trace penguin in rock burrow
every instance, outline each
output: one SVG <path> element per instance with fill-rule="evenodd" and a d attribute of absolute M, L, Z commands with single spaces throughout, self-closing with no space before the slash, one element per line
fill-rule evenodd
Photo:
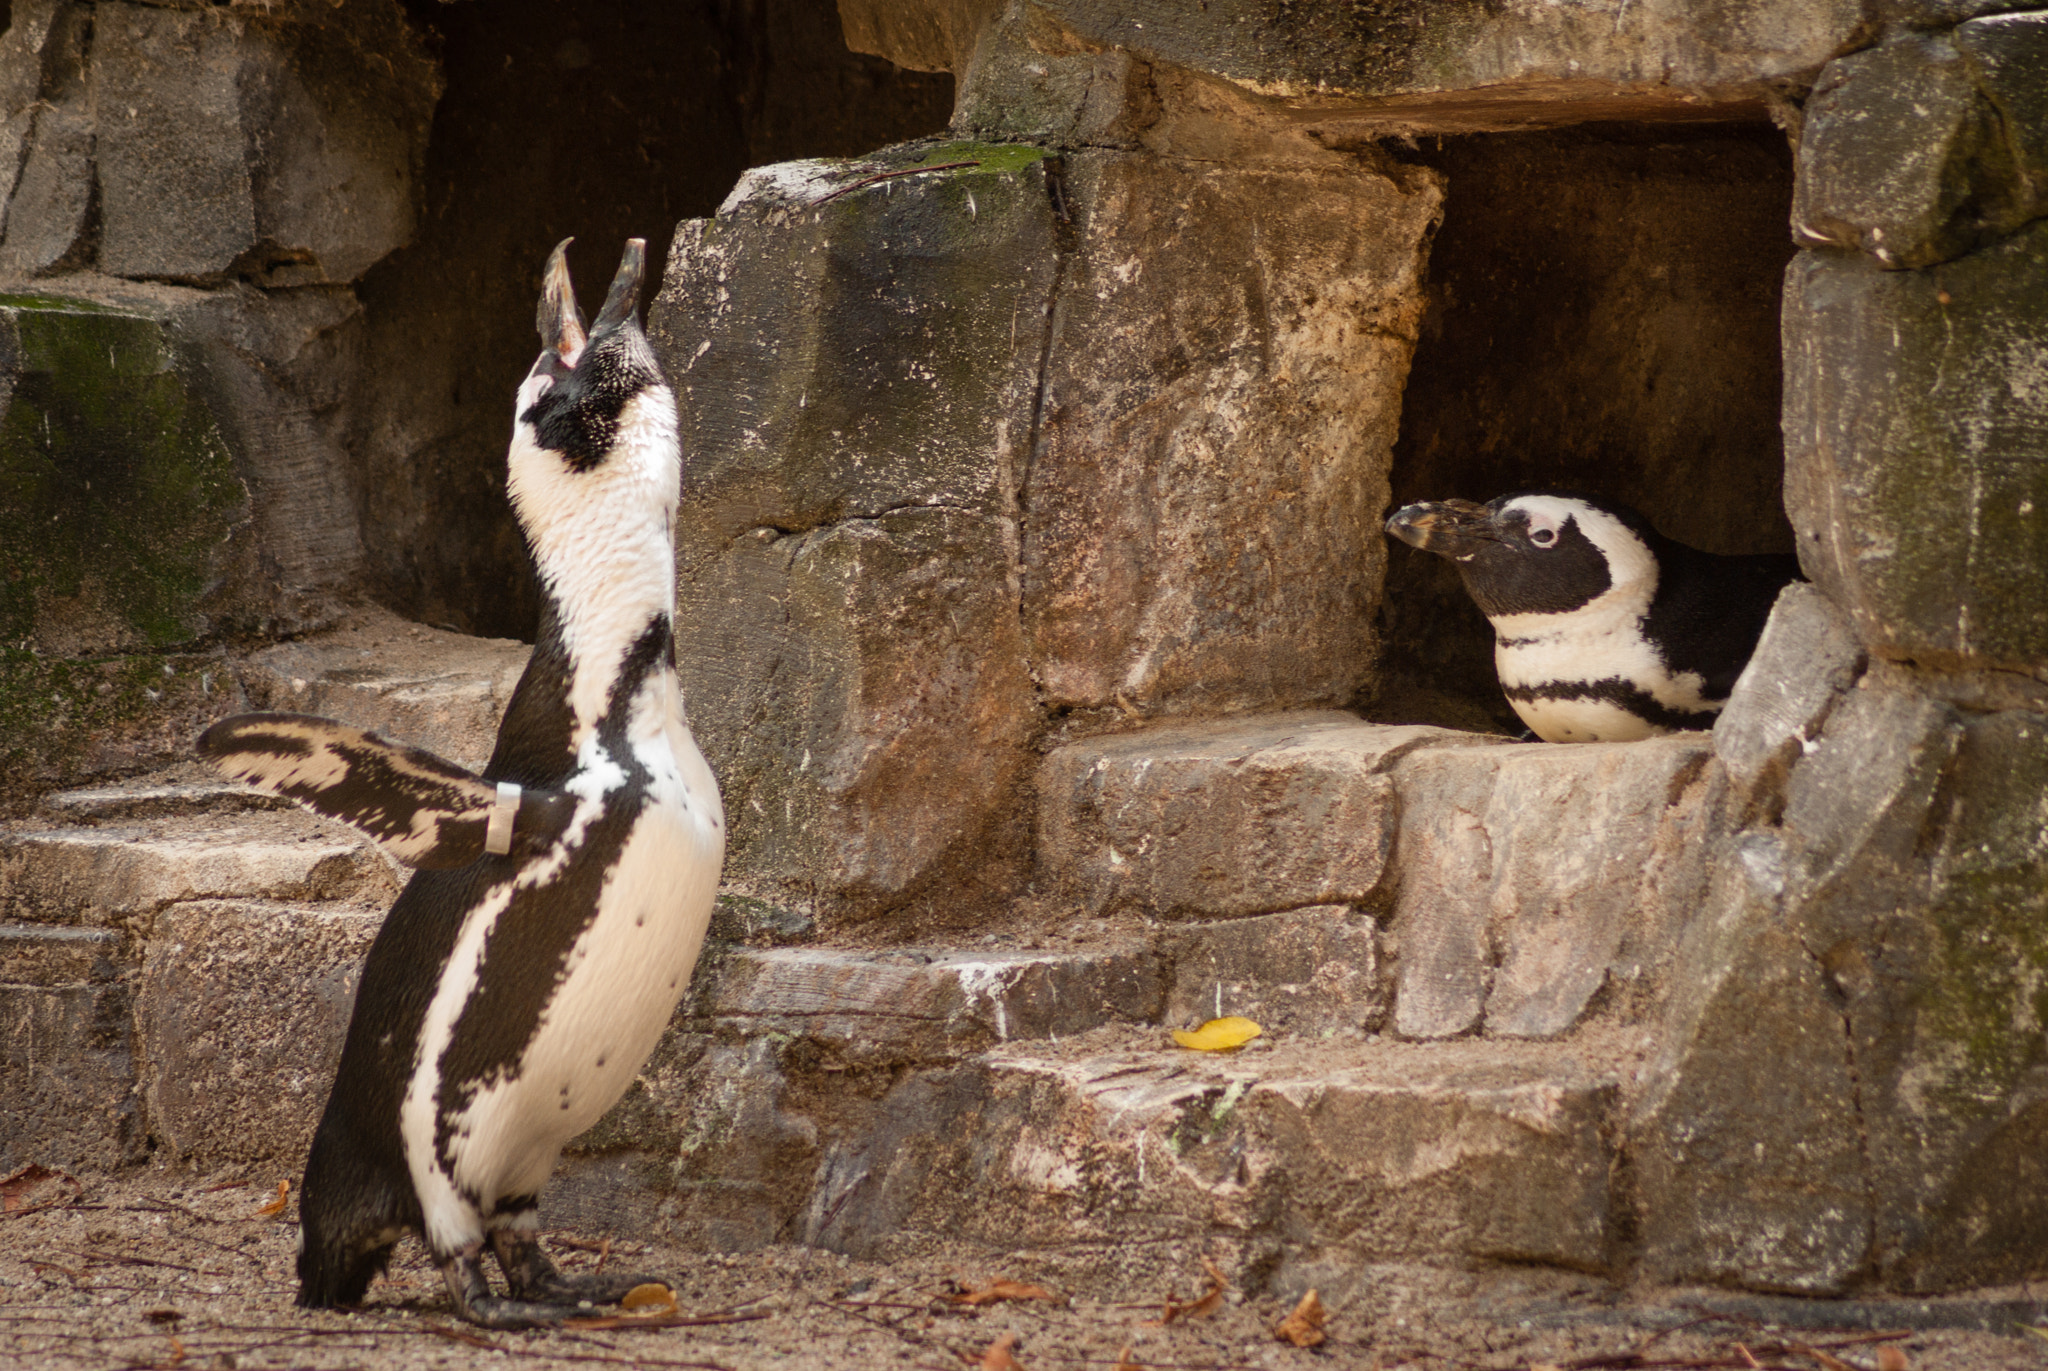
<path fill-rule="evenodd" d="M 1619 741 L 1711 726 L 1750 657 L 1780 589 L 1801 576 L 1792 555 L 1725 556 L 1707 553 L 1662 537 L 1638 512 L 1619 504 L 1566 492 L 1538 490 L 1505 494 L 1483 505 L 1461 500 L 1411 504 L 1394 512 L 1385 528 L 1393 537 L 1454 562 L 1467 591 L 1494 627 L 1499 681 L 1512 707 L 1538 738 L 1551 742 Z"/>
<path fill-rule="evenodd" d="M 416 871 L 389 913 L 368 955 L 332 1093 L 316 1133 L 301 1187 L 300 1306 L 357 1304 L 403 1232 L 421 1231 L 462 1317 L 491 1328 L 541 1327 L 622 1296 L 646 1277 L 561 1275 L 537 1243 L 537 1197 L 563 1146 L 621 1097 L 667 1025 L 696 961 L 720 876 L 725 838 L 720 792 L 686 724 L 672 661 L 673 539 L 681 469 L 675 403 L 636 315 L 645 244 L 631 239 L 596 324 L 586 333 L 560 245 L 549 259 L 538 320 L 545 348 L 518 391 L 507 485 L 545 592 L 540 634 L 482 775 L 329 720 L 282 714 L 237 715 L 206 731 L 198 751 L 221 770 L 356 825 Z M 486 1243 L 504 1274 L 510 1297 L 494 1295 L 482 1267 Z"/>

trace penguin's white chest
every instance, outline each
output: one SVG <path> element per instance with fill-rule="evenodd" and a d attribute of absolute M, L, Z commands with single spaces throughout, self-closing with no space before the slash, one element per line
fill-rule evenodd
<path fill-rule="evenodd" d="M 543 1008 L 513 1070 L 473 1085 L 447 1127 L 446 1157 L 428 1145 L 426 1102 L 444 1097 L 445 1081 L 432 1049 L 447 1038 L 434 1030 L 437 1021 L 459 1011 L 457 989 L 488 992 L 477 976 L 481 939 L 464 938 L 429 1017 L 428 1048 L 406 1108 L 421 1115 L 407 1131 L 408 1156 L 432 1235 L 439 1240 L 473 1241 L 477 1210 L 488 1212 L 499 1199 L 535 1193 L 546 1179 L 563 1145 L 594 1122 L 622 1095 L 659 1039 L 689 981 L 711 914 L 723 856 L 722 813 L 715 783 L 687 731 L 675 727 L 668 738 L 638 750 L 651 777 L 628 834 L 608 859 L 593 912 L 561 961 Z M 567 861 L 596 859 L 571 847 Z M 519 917 L 516 901 L 501 917 Z"/>

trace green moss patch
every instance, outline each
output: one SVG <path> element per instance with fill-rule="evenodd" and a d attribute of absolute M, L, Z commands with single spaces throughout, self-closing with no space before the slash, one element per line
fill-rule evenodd
<path fill-rule="evenodd" d="M 211 413 L 184 375 L 159 322 L 77 302 L 13 295 L 0 300 L 0 351 L 11 363 L 4 413 L 0 413 L 0 642 L 20 649 L 52 641 L 88 644 L 86 651 L 130 648 L 163 649 L 192 641 L 201 628 L 196 605 L 206 589 L 211 556 L 246 512 L 247 496 Z"/>

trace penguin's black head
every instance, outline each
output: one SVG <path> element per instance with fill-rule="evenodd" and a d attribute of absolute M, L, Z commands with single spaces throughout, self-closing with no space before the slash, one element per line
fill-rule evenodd
<path fill-rule="evenodd" d="M 1385 530 L 1408 544 L 1450 559 L 1458 568 L 1469 594 L 1491 620 L 1526 614 L 1563 614 L 1578 610 L 1613 592 L 1647 598 L 1655 592 L 1657 535 L 1640 515 L 1627 507 L 1565 491 L 1525 491 L 1502 495 L 1484 505 L 1462 500 L 1412 504 L 1394 512 Z"/>
<path fill-rule="evenodd" d="M 588 558 L 591 548 L 608 539 L 614 543 L 629 530 L 655 529 L 665 543 L 678 496 L 681 470 L 675 403 L 638 319 L 638 297 L 644 266 L 644 241 L 630 239 L 597 322 L 586 330 L 568 274 L 563 241 L 548 260 L 537 320 L 545 347 L 519 388 L 508 465 L 508 488 L 516 513 L 544 570 L 558 560 L 557 572 Z"/>
<path fill-rule="evenodd" d="M 664 384 L 655 357 L 638 320 L 638 300 L 644 268 L 644 239 L 629 239 L 598 320 L 587 331 L 568 272 L 565 250 L 574 239 L 566 239 L 550 254 L 536 320 L 544 348 L 520 389 L 516 418 L 522 429 L 530 426 L 536 447 L 556 454 L 571 471 L 586 472 L 605 462 L 618 445 L 622 413 L 635 398 Z"/>

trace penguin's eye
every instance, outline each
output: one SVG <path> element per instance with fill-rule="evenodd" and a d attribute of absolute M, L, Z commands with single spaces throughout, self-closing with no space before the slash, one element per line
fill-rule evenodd
<path fill-rule="evenodd" d="M 1548 547 L 1554 544 L 1558 538 L 1555 529 L 1545 528 L 1539 528 L 1531 533 L 1530 541 L 1540 547 Z"/>

